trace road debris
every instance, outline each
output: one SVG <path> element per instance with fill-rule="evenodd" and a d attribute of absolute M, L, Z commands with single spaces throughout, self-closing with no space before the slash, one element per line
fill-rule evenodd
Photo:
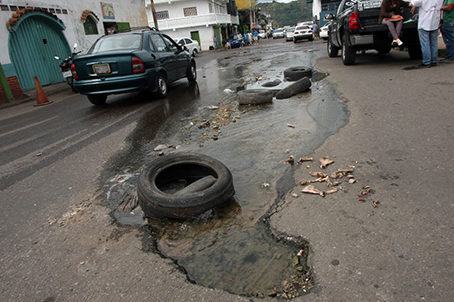
<path fill-rule="evenodd" d="M 320 167 L 324 169 L 329 165 L 335 162 L 334 161 L 334 160 L 330 158 L 326 157 L 321 157 L 319 161 L 320 161 Z"/>
<path fill-rule="evenodd" d="M 311 157 L 301 157 L 300 159 L 299 157 L 298 164 L 301 163 L 305 162 L 306 161 L 313 161 L 313 158 Z"/>
<path fill-rule="evenodd" d="M 291 156 L 287 159 L 283 161 L 285 163 L 294 164 L 294 157 L 293 155 L 289 155 Z"/>
<path fill-rule="evenodd" d="M 203 122 L 198 125 L 197 127 L 200 129 L 210 126 L 210 121 L 207 120 Z"/>
<path fill-rule="evenodd" d="M 320 195 L 322 197 L 326 196 L 325 195 L 325 192 L 321 191 L 314 186 L 313 185 L 309 185 L 305 187 L 301 190 L 301 192 L 306 193 Z"/>

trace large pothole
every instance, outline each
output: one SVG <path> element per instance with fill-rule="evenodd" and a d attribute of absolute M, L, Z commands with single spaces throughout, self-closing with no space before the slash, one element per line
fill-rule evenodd
<path fill-rule="evenodd" d="M 203 153 L 222 161 L 232 172 L 236 194 L 230 202 L 191 221 L 149 220 L 143 247 L 152 246 L 163 256 L 174 260 L 193 282 L 207 287 L 222 289 L 235 294 L 250 296 L 271 296 L 283 298 L 292 298 L 308 292 L 312 286 L 312 279 L 307 265 L 308 245 L 302 238 L 291 237 L 269 228 L 267 220 L 270 211 L 294 185 L 293 172 L 300 166 L 284 162 L 291 155 L 297 158 L 310 154 L 330 136 L 336 132 L 347 123 L 349 114 L 346 105 L 340 101 L 335 86 L 326 81 L 320 81 L 325 75 L 316 75 L 311 90 L 286 100 L 274 100 L 272 104 L 260 106 L 235 106 L 234 94 L 222 94 L 223 91 L 237 86 L 246 79 L 256 78 L 260 71 L 270 80 L 281 78 L 283 70 L 292 65 L 312 66 L 316 52 L 294 52 L 291 45 L 287 51 L 263 56 L 258 60 L 251 54 L 242 66 L 226 60 L 199 71 L 199 77 L 207 81 L 198 81 L 200 94 L 191 105 L 167 119 L 153 139 L 133 142 L 132 146 L 141 150 L 128 149 L 124 157 L 131 158 L 135 152 L 148 155 L 140 161 L 135 159 L 134 164 L 137 171 L 159 152 L 153 149 L 158 145 L 166 144 L 172 147 L 163 152 L 176 152 L 180 150 Z M 135 172 L 121 185 L 117 182 L 116 189 L 110 189 L 110 196 L 117 198 L 127 196 L 127 191 L 134 187 Z M 121 166 L 121 154 L 117 163 L 118 170 L 132 169 L 126 160 Z M 136 131 L 141 134 L 148 126 L 145 118 Z M 131 223 L 142 223 L 141 217 L 136 212 Z M 122 200 L 106 201 L 112 208 Z M 270 68 L 263 72 L 265 66 Z"/>

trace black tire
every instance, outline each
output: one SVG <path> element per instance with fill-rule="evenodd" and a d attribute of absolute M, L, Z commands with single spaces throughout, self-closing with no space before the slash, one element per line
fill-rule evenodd
<path fill-rule="evenodd" d="M 197 49 L 193 49 L 192 55 L 193 57 L 197 57 L 198 55 L 198 50 Z"/>
<path fill-rule="evenodd" d="M 238 101 L 240 105 L 250 105 L 248 104 L 255 105 L 269 103 L 271 103 L 274 96 L 274 95 L 273 91 L 265 89 L 253 89 L 249 90 L 242 90 L 238 92 L 239 101 L 238 99 Z"/>
<path fill-rule="evenodd" d="M 327 44 L 327 48 L 328 56 L 331 57 L 337 57 L 339 52 L 339 48 L 333 45 L 332 41 L 332 37 L 330 35 L 328 38 Z"/>
<path fill-rule="evenodd" d="M 193 82 L 195 82 L 197 80 L 197 76 L 196 65 L 194 61 L 192 62 L 191 62 L 189 67 L 188 68 L 187 73 L 187 77 L 188 81 Z"/>
<path fill-rule="evenodd" d="M 292 67 L 285 70 L 284 71 L 284 78 L 288 81 L 296 81 L 304 77 L 309 77 L 309 79 L 312 75 L 312 69 L 308 67 L 302 66 L 298 66 L 296 67 Z"/>
<path fill-rule="evenodd" d="M 107 99 L 107 95 L 100 94 L 98 95 L 87 95 L 87 96 L 89 100 L 93 105 L 100 106 L 105 105 Z"/>
<path fill-rule="evenodd" d="M 282 81 L 278 79 L 276 79 L 270 82 L 265 82 L 263 85 L 262 83 L 262 87 L 273 87 L 277 86 L 282 83 Z"/>
<path fill-rule="evenodd" d="M 379 54 L 386 54 L 390 52 L 391 51 L 391 47 L 384 47 L 376 49 L 377 50 Z"/>
<path fill-rule="evenodd" d="M 342 60 L 344 65 L 352 65 L 355 63 L 356 55 L 356 50 L 348 45 L 347 42 L 347 38 L 344 34 L 342 46 Z"/>
<path fill-rule="evenodd" d="M 311 83 L 310 79 L 306 77 L 303 78 L 293 83 L 280 91 L 276 94 L 276 98 L 278 99 L 282 99 L 289 98 L 299 93 L 306 91 L 310 89 Z"/>
<path fill-rule="evenodd" d="M 226 166 L 219 161 L 206 155 L 189 153 L 176 153 L 157 158 L 150 163 L 140 174 L 137 187 L 138 191 L 139 203 L 146 216 L 159 218 L 166 217 L 176 219 L 185 219 L 194 217 L 207 211 L 226 201 L 234 195 L 234 191 L 232 175 Z M 183 179 L 188 181 L 189 184 L 208 176 L 212 176 L 217 180 L 210 186 L 202 190 L 181 195 L 165 192 L 165 187 L 178 182 Z"/>
<path fill-rule="evenodd" d="M 416 60 L 422 59 L 422 51 L 420 46 L 418 45 L 411 45 L 413 46 L 408 46 L 408 52 L 411 59 Z"/>
<path fill-rule="evenodd" d="M 312 36 L 307 40 L 309 41 L 313 41 L 314 40 L 314 36 Z"/>
<path fill-rule="evenodd" d="M 166 77 L 163 72 L 159 73 L 156 79 L 156 88 L 155 86 L 156 91 L 154 92 L 153 93 L 155 98 L 165 98 L 167 95 L 167 82 Z"/>

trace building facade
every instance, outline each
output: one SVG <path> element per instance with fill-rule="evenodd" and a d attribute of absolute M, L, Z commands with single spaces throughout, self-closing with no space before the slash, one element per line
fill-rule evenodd
<path fill-rule="evenodd" d="M 5 25 L 0 27 L 0 74 L 2 78 L 0 90 L 0 104 L 10 100 L 6 99 L 5 92 L 11 91 L 15 99 L 19 99 L 24 92 L 35 88 L 34 77 L 37 76 L 41 86 L 64 82 L 59 66 L 60 62 L 53 57 L 65 58 L 70 55 L 74 44 L 77 43 L 77 50 L 86 53 L 95 40 L 108 32 L 130 27 L 148 26 L 148 21 L 143 0 L 131 0 L 127 1 L 113 0 L 106 2 L 83 0 L 74 1 L 58 0 L 31 1 L 15 0 L 0 0 L 0 22 Z"/>
<path fill-rule="evenodd" d="M 202 50 L 209 50 L 214 44 L 214 35 L 219 42 L 226 40 L 229 34 L 234 33 L 239 23 L 237 13 L 236 5 L 234 0 L 212 0 L 208 1 L 194 0 L 154 0 L 152 5 L 151 0 L 145 0 L 145 4 L 150 27 L 154 27 L 156 22 L 160 31 L 170 36 L 176 40 L 185 37 L 191 38 L 198 41 Z M 155 10 L 156 20 L 153 17 L 153 6 Z"/>

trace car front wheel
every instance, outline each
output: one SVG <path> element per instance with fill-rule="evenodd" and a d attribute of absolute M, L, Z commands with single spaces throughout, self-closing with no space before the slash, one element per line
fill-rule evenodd
<path fill-rule="evenodd" d="M 191 63 L 187 72 L 187 77 L 188 81 L 193 82 L 195 82 L 197 78 L 197 74 L 196 69 L 195 62 L 191 62 Z"/>
<path fill-rule="evenodd" d="M 327 46 L 327 50 L 329 58 L 330 57 L 336 57 L 338 56 L 339 48 L 333 45 L 331 37 L 328 37 Z"/>

